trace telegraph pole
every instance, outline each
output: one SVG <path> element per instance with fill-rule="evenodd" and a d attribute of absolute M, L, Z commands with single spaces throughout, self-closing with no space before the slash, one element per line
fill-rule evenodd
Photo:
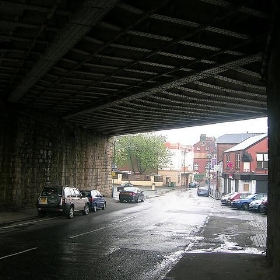
<path fill-rule="evenodd" d="M 186 147 L 184 150 L 184 186 L 187 187 L 186 184 L 186 180 L 187 182 L 186 177 L 186 160 L 185 162 L 186 154 Z"/>
<path fill-rule="evenodd" d="M 210 175 L 211 167 L 211 154 L 207 154 L 207 158 L 209 159 L 208 164 L 208 186 L 210 192 L 211 188 L 210 189 L 211 185 L 210 183 L 211 179 L 210 181 L 211 173 Z"/>

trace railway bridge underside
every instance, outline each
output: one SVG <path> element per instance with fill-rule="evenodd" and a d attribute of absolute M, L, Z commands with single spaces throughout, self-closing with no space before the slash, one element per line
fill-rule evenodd
<path fill-rule="evenodd" d="M 109 195 L 111 191 L 111 171 L 113 151 L 113 136 L 134 133 L 148 132 L 226 122 L 262 117 L 268 116 L 269 152 L 269 198 L 267 256 L 276 273 L 280 274 L 280 144 L 280 48 L 279 1 L 195 0 L 119 0 L 63 0 L 47 1 L 25 0 L 0 0 L 0 210 L 8 210 L 34 206 L 39 191 L 48 182 L 78 186 L 84 188 L 98 188 Z"/>

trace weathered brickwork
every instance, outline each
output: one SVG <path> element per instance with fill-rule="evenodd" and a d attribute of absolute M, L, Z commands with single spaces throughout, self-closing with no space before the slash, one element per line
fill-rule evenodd
<path fill-rule="evenodd" d="M 111 170 L 112 148 L 110 141 L 107 137 L 95 134 L 94 132 L 75 127 L 56 119 L 52 117 L 43 116 L 39 114 L 24 113 L 5 108 L 1 111 L 0 132 L 0 210 L 15 209 L 26 207 L 34 206 L 39 193 L 42 188 L 47 182 L 58 183 L 64 185 L 74 185 L 80 188 L 97 189 L 108 195 L 111 195 Z"/>

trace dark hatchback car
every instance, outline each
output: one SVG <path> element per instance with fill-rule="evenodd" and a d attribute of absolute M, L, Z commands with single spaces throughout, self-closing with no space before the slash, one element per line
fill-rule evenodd
<path fill-rule="evenodd" d="M 86 197 L 89 199 L 90 211 L 95 212 L 99 209 L 105 210 L 107 205 L 106 204 L 106 198 L 97 190 L 81 190 L 81 193 Z"/>
<path fill-rule="evenodd" d="M 194 182 L 190 182 L 188 186 L 190 188 L 197 188 L 199 186 L 198 183 L 193 181 Z"/>
<path fill-rule="evenodd" d="M 129 187 L 134 187 L 134 185 L 132 183 L 128 182 L 127 183 L 123 183 L 119 186 L 117 188 L 118 193 L 119 192 L 124 190 L 124 188 Z"/>
<path fill-rule="evenodd" d="M 141 201 L 144 202 L 145 198 L 144 192 L 140 189 L 137 187 L 125 187 L 124 190 L 120 191 L 119 196 L 119 200 L 121 203 L 125 201 L 128 202 L 135 202 L 137 203 Z"/>

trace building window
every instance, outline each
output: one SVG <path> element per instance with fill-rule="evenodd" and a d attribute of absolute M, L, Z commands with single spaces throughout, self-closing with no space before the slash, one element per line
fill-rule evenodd
<path fill-rule="evenodd" d="M 198 152 L 200 149 L 199 145 L 197 148 Z"/>
<path fill-rule="evenodd" d="M 238 153 L 239 154 L 235 154 L 235 167 L 236 169 L 240 169 L 240 154 Z"/>
<path fill-rule="evenodd" d="M 244 170 L 242 171 L 246 172 L 250 172 L 250 162 L 244 162 L 243 165 Z"/>
<path fill-rule="evenodd" d="M 258 153 L 257 156 L 257 169 L 268 169 L 268 154 L 266 153 Z"/>
<path fill-rule="evenodd" d="M 195 163 L 193 169 L 194 167 L 194 171 L 198 171 L 198 165 L 199 164 Z"/>
<path fill-rule="evenodd" d="M 226 162 L 230 162 L 230 154 L 226 154 Z"/>
<path fill-rule="evenodd" d="M 232 168 L 232 164 L 230 160 L 230 154 L 226 154 L 226 167 L 228 168 Z"/>

